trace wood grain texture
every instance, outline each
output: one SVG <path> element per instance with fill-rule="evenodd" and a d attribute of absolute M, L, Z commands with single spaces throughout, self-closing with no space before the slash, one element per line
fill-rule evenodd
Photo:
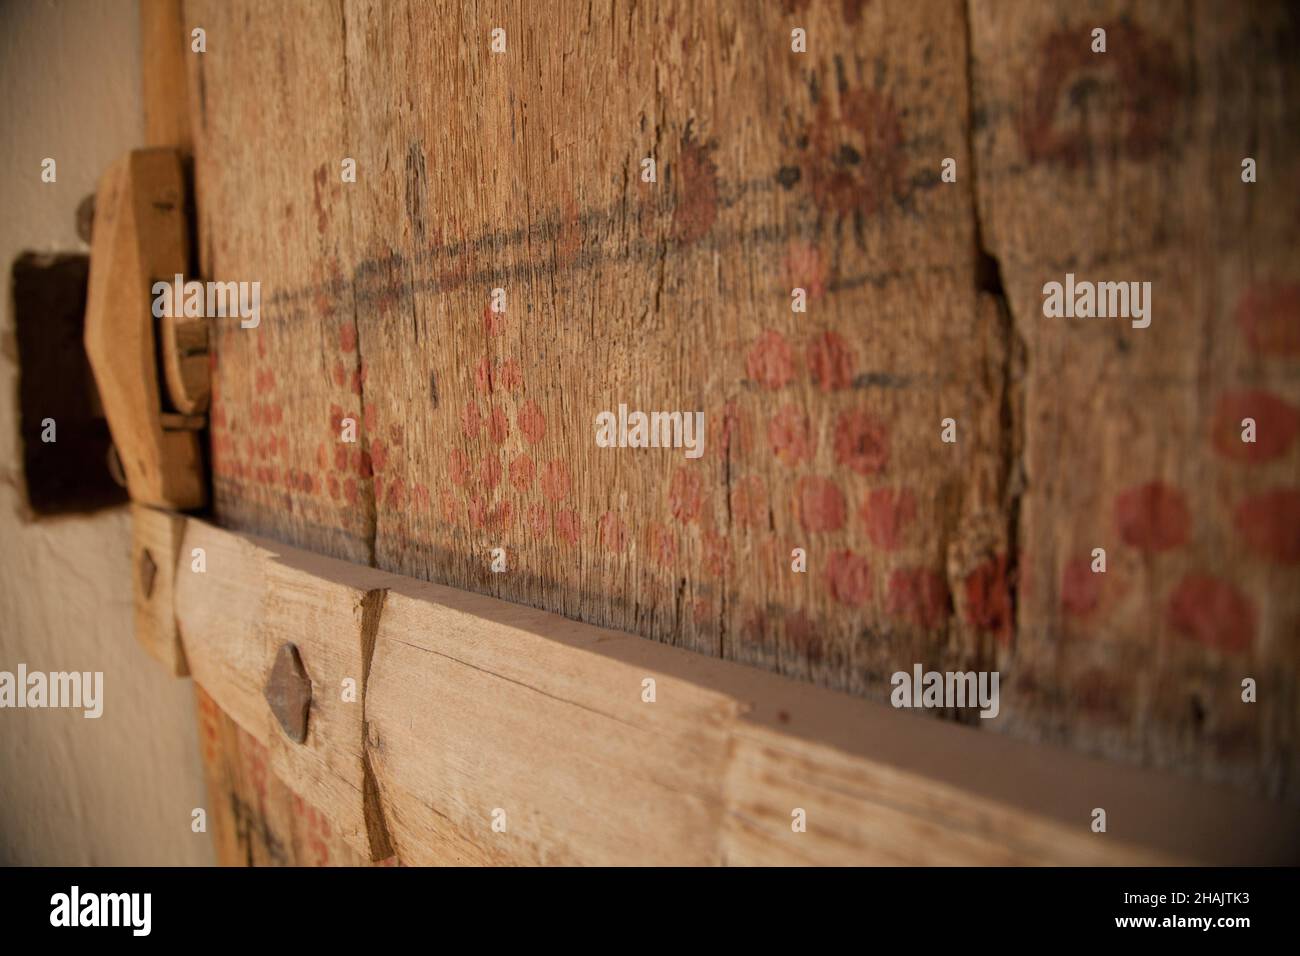
<path fill-rule="evenodd" d="M 146 141 L 149 145 L 175 147 L 188 157 L 192 151 L 190 118 L 187 90 L 187 69 L 186 58 L 191 49 L 190 27 L 185 24 L 182 0 L 140 0 L 140 35 L 145 68 L 142 72 Z"/>
<path fill-rule="evenodd" d="M 212 437 L 218 513 L 234 526 L 537 606 L 866 694 L 895 661 L 977 662 L 992 642 L 977 619 L 949 613 L 951 585 L 1003 554 L 1001 381 L 1003 349 L 996 311 L 976 305 L 972 197 L 966 185 L 938 188 L 939 160 L 962 149 L 965 95 L 960 7 L 936 2 L 923 13 L 874 7 L 858 31 L 846 34 L 828 9 L 808 14 L 829 45 L 803 60 L 788 53 L 788 17 L 722 12 L 718 21 L 670 7 L 639 11 L 627 22 L 574 24 L 580 57 L 553 46 L 548 11 L 511 8 L 434 24 L 414 7 L 345 7 L 336 27 L 320 18 L 282 38 L 264 17 L 235 64 L 204 57 L 204 82 L 229 99 L 209 102 L 206 136 L 262 143 L 277 161 L 255 172 L 227 152 L 197 150 L 202 208 L 223 221 L 211 244 L 220 277 L 260 274 L 271 291 L 258 333 L 230 328 L 220 340 Z M 704 410 L 708 423 L 704 458 L 691 462 L 679 451 L 598 450 L 593 416 L 623 402 L 634 408 Z M 276 121 L 247 95 L 234 70 L 274 74 Z M 203 9 L 213 34 L 239 29 L 239 7 Z M 493 57 L 485 38 L 497 20 L 512 25 L 510 53 Z M 394 90 L 441 69 L 448 82 L 412 85 L 401 112 L 386 108 Z M 604 89 L 601 110 L 558 108 L 571 94 Z M 255 204 L 273 210 L 277 239 L 239 211 Z M 810 316 L 790 313 L 790 289 L 801 282 L 813 296 Z M 640 183 L 639 161 L 652 154 L 661 165 L 658 184 Z M 941 446 L 940 420 L 958 418 L 963 441 Z M 507 549 L 511 573 L 489 574 L 488 550 Z M 358 160 L 358 183 L 339 182 L 343 155 Z M 792 548 L 808 549 L 809 573 L 790 572 Z M 356 420 L 361 441 L 340 443 L 340 422 Z M 505 314 L 488 311 L 492 288 L 507 290 Z M 902 70 L 911 61 L 930 64 L 924 80 Z"/>
<path fill-rule="evenodd" d="M 1207 453 L 1206 433 L 1233 390 L 1261 381 L 1285 403 L 1267 407 L 1285 432 L 1291 419 L 1290 358 L 1218 349 L 1179 318 L 1219 301 L 1218 321 L 1243 322 L 1239 340 L 1287 350 L 1294 218 L 1287 192 L 1291 69 L 1273 66 L 1248 83 L 1244 66 L 1291 42 L 1290 20 L 1270 6 L 1214 16 L 1207 8 L 1046 3 L 1027 8 L 927 0 L 920 3 L 577 7 L 505 3 L 431 9 L 402 3 L 262 6 L 187 2 L 186 18 L 208 29 L 209 53 L 189 58 L 203 273 L 214 278 L 264 282 L 262 327 L 226 326 L 213 341 L 212 446 L 216 516 L 232 527 L 429 581 L 479 592 L 880 701 L 898 669 L 1000 670 L 1006 716 L 983 722 L 960 710 L 945 717 L 1295 800 L 1297 650 L 1294 640 L 1294 448 L 1262 467 Z M 1148 330 L 1042 328 L 1040 287 L 1047 279 L 1113 267 L 1156 282 L 1156 324 Z M 1230 209 L 1204 199 L 1211 166 L 1240 186 L 1234 140 L 1245 138 L 1279 178 L 1223 226 L 1241 239 L 1236 257 L 1274 276 L 1237 312 L 1224 250 L 1204 251 Z M 705 454 L 595 447 L 592 419 L 616 407 L 705 411 Z M 1194 533 L 1174 555 L 1143 549 L 1166 505 L 1154 479 L 1182 489 Z M 1086 47 L 1092 20 L 1110 25 L 1111 54 L 1095 97 L 1066 30 Z M 1256 622 L 1247 652 L 1217 637 L 1243 605 Z M 1106 546 L 1112 566 L 1100 586 L 1077 567 L 1093 546 Z M 1171 86 L 1165 59 L 1191 56 L 1196 67 Z M 1256 705 L 1239 702 L 1243 676 L 1267 688 Z M 809 54 L 790 54 L 791 27 L 808 30 Z M 790 313 L 791 287 L 809 291 L 809 314 Z M 489 30 L 507 29 L 507 53 L 489 53 Z M 808 549 L 808 574 L 790 572 L 792 548 Z M 1245 241 L 1267 204 L 1277 223 Z M 945 417 L 957 420 L 958 444 L 939 442 Z M 489 572 L 494 547 L 506 549 L 509 572 Z M 641 182 L 640 161 L 656 158 L 658 183 Z M 957 159 L 957 183 L 938 178 L 946 157 Z M 356 420 L 358 442 L 339 441 L 344 419 Z M 504 314 L 488 308 L 493 288 L 507 291 Z M 341 181 L 343 159 L 356 160 L 357 183 Z M 432 832 L 416 813 L 404 836 Z"/>
<path fill-rule="evenodd" d="M 176 590 L 177 614 L 196 681 L 219 708 L 208 715 L 226 752 L 251 753 L 369 861 L 395 856 L 402 864 L 948 864 L 1260 863 L 1293 861 L 1300 852 L 1300 827 L 1287 809 L 1218 787 L 1199 786 L 961 727 L 929 721 L 856 698 L 485 596 L 385 573 L 231 533 L 189 518 L 183 540 L 208 550 L 208 573 L 183 575 Z M 257 694 L 282 635 L 296 635 L 313 690 L 306 745 L 290 744 Z M 361 674 L 356 702 L 338 701 L 339 674 Z M 225 713 L 253 743 L 220 737 Z M 1096 806 L 1107 810 L 1106 834 L 1089 829 Z M 340 649 L 359 645 L 362 658 L 340 662 Z M 797 808 L 807 815 L 806 833 L 791 827 Z"/>
<path fill-rule="evenodd" d="M 1007 724 L 1020 734 L 1071 741 L 1084 749 L 1188 770 L 1294 798 L 1300 765 L 1300 576 L 1300 448 L 1293 440 L 1300 399 L 1296 329 L 1300 316 L 1300 204 L 1299 18 L 1289 5 L 975 3 L 971 9 L 977 117 L 975 161 L 985 243 L 999 261 L 1015 332 L 1023 341 L 1025 495 L 1020 499 L 1018 625 L 1008 661 Z M 1083 280 L 1152 282 L 1152 325 L 1141 330 L 1120 319 L 1045 319 L 1042 286 L 1069 273 Z M 1108 27 L 1108 52 L 1092 54 L 1090 30 Z M 1241 419 L 1258 421 L 1258 443 L 1241 443 Z M 1107 550 L 1106 574 L 1090 573 L 1091 551 Z M 1242 183 L 1244 157 L 1258 161 L 1258 182 Z M 1242 703 L 1244 678 L 1258 682 L 1258 703 Z"/>
<path fill-rule="evenodd" d="M 163 409 L 150 290 L 155 278 L 185 272 L 188 260 L 188 241 L 183 210 L 186 192 L 179 154 L 170 148 L 135 150 L 112 165 L 101 179 L 96 195 L 96 223 L 93 240 L 84 339 L 86 350 L 133 501 L 160 508 L 193 509 L 207 504 L 207 489 L 199 437 L 193 429 L 167 420 Z"/>
<path fill-rule="evenodd" d="M 337 826 L 340 836 L 370 860 L 391 856 L 382 822 L 371 810 L 374 795 L 363 746 L 366 678 L 370 665 L 376 604 L 382 600 L 381 586 L 391 577 L 367 567 L 330 561 L 305 552 L 294 552 L 292 558 L 278 559 L 268 543 L 239 537 L 192 519 L 187 522 L 181 553 L 202 549 L 207 571 L 196 573 L 184 566 L 176 582 L 177 619 L 192 675 L 228 717 L 262 746 L 270 768 Z M 285 733 L 266 698 L 265 687 L 282 646 L 295 644 L 313 688 L 305 741 L 299 743 Z"/>
<path fill-rule="evenodd" d="M 132 545 L 131 555 L 134 596 L 135 631 L 138 642 L 173 676 L 187 676 L 189 672 L 175 617 L 174 587 L 185 520 L 178 515 L 134 503 L 131 509 Z"/>
<path fill-rule="evenodd" d="M 369 866 L 368 856 L 358 852 L 340 833 L 333 820 L 289 787 L 273 770 L 266 746 L 234 722 L 197 683 L 194 690 L 208 796 L 207 821 L 220 866 Z"/>

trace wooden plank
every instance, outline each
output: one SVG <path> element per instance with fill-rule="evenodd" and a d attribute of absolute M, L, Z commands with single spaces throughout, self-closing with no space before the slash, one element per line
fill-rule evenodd
<path fill-rule="evenodd" d="M 340 830 L 340 836 L 369 859 L 376 860 L 392 855 L 381 819 L 376 811 L 373 782 L 362 741 L 366 681 L 374 639 L 374 622 L 388 576 L 363 566 L 344 564 L 297 551 L 285 559 L 271 543 L 237 537 L 196 520 L 187 521 L 181 552 L 188 555 L 201 548 L 205 569 L 201 574 L 183 567 L 176 582 L 177 617 L 192 675 L 231 719 L 265 749 L 269 767 L 315 807 L 325 811 Z M 313 687 L 306 740 L 300 744 L 286 735 L 267 700 L 267 682 L 280 649 L 287 644 L 296 646 Z"/>
<path fill-rule="evenodd" d="M 185 522 L 179 515 L 133 503 L 131 509 L 135 628 L 137 640 L 172 676 L 187 676 L 189 671 L 175 618 L 174 583 L 181 554 L 180 548 Z"/>
<path fill-rule="evenodd" d="M 1004 438 L 997 371 L 1003 364 L 997 314 L 977 307 L 970 181 L 938 182 L 943 156 L 964 157 L 965 45 L 960 4 L 933 0 L 913 6 L 872 5 L 846 29 L 839 7 L 704 13 L 687 3 L 642 7 L 623 20 L 521 4 L 433 11 L 403 4 L 343 4 L 337 25 L 317 11 L 257 8 L 254 31 L 239 4 L 190 6 L 215 38 L 201 63 L 210 93 L 206 122 L 211 143 L 258 142 L 256 154 L 198 147 L 201 212 L 223 223 L 213 236 L 223 275 L 264 277 L 264 327 L 253 336 L 232 328 L 219 344 L 213 438 L 217 514 L 234 526 L 412 575 L 483 592 L 875 697 L 900 658 L 958 665 L 987 658 L 991 627 L 967 605 L 965 581 L 1006 552 L 1001 486 Z M 704 411 L 705 455 L 597 448 L 593 417 L 617 406 Z M 558 90 L 604 90 L 598 108 L 573 111 Z M 807 57 L 790 53 L 789 30 L 802 21 L 817 39 Z M 960 422 L 960 444 L 940 443 L 940 421 L 950 414 Z M 504 55 L 489 52 L 489 31 L 501 24 L 512 39 Z M 811 313 L 791 313 L 791 287 L 811 290 Z M 252 74 L 275 77 L 273 101 L 247 85 Z M 489 573 L 493 547 L 508 551 L 510 573 Z M 640 182 L 641 159 L 655 156 L 658 182 Z M 343 418 L 357 421 L 357 444 L 339 441 Z M 808 573 L 791 572 L 791 551 L 807 550 Z M 341 181 L 343 157 L 357 160 L 357 182 Z M 506 291 L 505 313 L 489 311 L 494 287 Z M 580 56 L 544 37 L 574 36 Z M 378 103 L 406 102 L 400 122 Z"/>
<path fill-rule="evenodd" d="M 204 274 L 262 280 L 267 293 L 260 330 L 231 329 L 215 343 L 212 445 L 217 516 L 233 526 L 437 582 L 486 593 L 881 700 L 896 669 L 999 669 L 1005 677 L 1005 717 L 976 725 L 1295 798 L 1297 653 L 1285 627 L 1299 613 L 1289 552 L 1295 448 L 1269 463 L 1226 462 L 1203 448 L 1214 410 L 1198 397 L 1198 375 L 1221 393 L 1264 387 L 1283 428 L 1295 403 L 1287 357 L 1243 345 L 1213 367 L 1214 338 L 1153 345 L 1138 332 L 1052 340 L 1027 327 L 1045 278 L 1036 258 L 1061 249 L 1056 265 L 1119 262 L 1192 290 L 1159 307 L 1198 316 L 1217 290 L 1241 289 L 1242 341 L 1285 350 L 1293 242 L 1291 75 L 1266 38 L 1294 32 L 1276 7 L 1225 12 L 1179 7 L 1097 6 L 1116 44 L 1099 80 L 1045 43 L 1063 29 L 1090 29 L 1065 1 L 1005 9 L 940 1 L 912 4 L 793 3 L 749 12 L 670 2 L 613 14 L 509 3 L 455 6 L 187 3 L 187 16 L 209 29 L 209 53 L 189 57 Z M 705 458 L 593 447 L 591 418 L 625 399 L 633 408 L 703 408 L 708 424 Z M 1199 187 L 1241 139 L 1254 137 L 1275 191 L 1246 207 L 1200 202 Z M 1117 514 L 1140 540 L 1158 497 L 1139 491 L 1153 479 L 1184 489 L 1194 532 L 1185 550 L 1153 555 L 1124 541 Z M 1248 607 L 1258 623 L 1250 652 L 1208 646 L 1196 584 L 1211 577 L 1223 608 Z M 1114 562 L 1099 593 L 1078 563 L 1100 541 Z M 1180 64 L 1174 110 L 1153 110 L 1171 57 Z M 976 265 L 980 238 L 1001 263 L 1006 290 Z M 793 284 L 813 293 L 808 316 L 787 312 Z M 1199 249 L 1219 230 L 1249 255 Z M 1047 110 L 1047 131 L 1027 143 L 1022 122 Z M 809 54 L 789 53 L 789 29 L 808 28 Z M 1255 706 L 1239 700 L 1246 676 L 1268 689 Z M 959 421 L 958 445 L 937 443 L 939 420 Z M 507 28 L 508 53 L 488 52 L 488 30 Z M 808 548 L 810 574 L 789 572 L 794 546 Z M 490 548 L 506 548 L 510 572 L 489 573 Z M 641 183 L 639 162 L 657 157 L 659 183 Z M 938 182 L 939 161 L 957 158 L 958 182 Z M 357 419 L 359 443 L 339 442 L 342 418 Z M 495 287 L 509 293 L 504 318 L 487 310 Z M 357 159 L 357 183 L 341 181 L 343 157 Z"/>
<path fill-rule="evenodd" d="M 192 151 L 188 97 L 186 56 L 191 50 L 190 28 L 185 24 L 182 0 L 140 0 L 141 42 L 145 67 L 142 72 L 146 141 L 149 145 L 175 147 L 188 157 Z"/>
<path fill-rule="evenodd" d="M 354 416 L 361 441 L 368 441 L 360 405 L 360 354 L 341 347 L 355 327 L 351 288 L 342 282 L 356 268 L 351 225 L 340 182 L 342 150 L 352 150 L 344 71 L 344 20 L 337 6 L 306 3 L 267 8 L 258 4 L 188 3 L 186 21 L 207 29 L 208 51 L 189 58 L 200 268 L 204 277 L 225 281 L 259 281 L 262 289 L 261 322 L 257 328 L 241 328 L 237 322 L 211 332 L 211 456 L 215 505 L 225 521 L 252 532 L 277 536 L 324 553 L 370 564 L 373 558 L 374 518 L 368 478 L 360 472 L 362 444 L 341 445 L 341 418 Z M 337 452 L 350 462 L 348 475 L 337 474 L 330 498 L 325 470 Z M 329 290 L 285 300 L 287 290 L 305 284 Z M 254 196 L 264 205 L 258 215 L 245 215 L 244 201 Z M 246 83 L 253 74 L 265 79 L 256 95 Z M 272 297 L 282 304 L 273 318 Z M 249 148 L 231 152 L 233 141 Z"/>
<path fill-rule="evenodd" d="M 1296 341 L 1300 280 L 1296 202 L 1300 181 L 1300 67 L 1286 42 L 1298 29 L 1295 6 L 1101 2 L 1090 6 L 973 0 L 971 18 L 976 106 L 975 154 L 984 241 L 1000 262 L 1011 320 L 1023 346 L 1025 492 L 1019 510 L 1022 575 L 1014 667 L 1008 675 L 1006 721 L 1013 732 L 1113 755 L 1127 755 L 1295 799 L 1300 772 L 1299 550 L 1300 444 L 1293 439 L 1300 401 Z M 1043 286 L 1071 273 L 1081 281 L 1150 281 L 1151 325 L 1136 329 L 1128 320 L 1046 318 Z M 1240 441 L 1245 416 L 1259 422 L 1258 444 Z M 1108 29 L 1105 54 L 1091 52 L 1093 28 Z M 1257 160 L 1258 182 L 1242 182 L 1244 157 Z M 1106 549 L 1106 573 L 1092 573 L 1093 548 Z M 1258 702 L 1243 702 L 1243 680 L 1258 684 Z"/>
<path fill-rule="evenodd" d="M 372 833 L 380 829 L 403 864 L 1038 863 L 1294 862 L 1300 852 L 1300 822 L 1281 805 L 927 720 L 856 698 L 485 596 L 388 574 L 234 534 L 189 517 L 182 546 L 206 548 L 208 572 L 182 575 L 176 589 L 177 615 L 196 682 L 266 753 L 266 766 L 319 810 L 353 847 L 369 845 L 367 859 L 383 859 Z M 288 742 L 259 693 L 277 647 L 287 635 L 298 639 L 313 691 L 306 746 Z M 357 704 L 338 702 L 340 676 L 361 675 Z M 1094 808 L 1106 809 L 1108 832 L 1091 832 Z M 795 809 L 806 811 L 807 833 L 791 829 Z M 373 636 L 372 664 L 365 668 L 365 635 Z M 367 813 L 374 822 L 368 844 L 361 838 Z M 653 681 L 654 701 L 644 699 L 647 679 Z"/>

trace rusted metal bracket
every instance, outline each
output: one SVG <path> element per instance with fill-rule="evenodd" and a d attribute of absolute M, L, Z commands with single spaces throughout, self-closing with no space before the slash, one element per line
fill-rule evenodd
<path fill-rule="evenodd" d="M 264 688 L 264 695 L 271 710 L 285 734 L 296 743 L 303 743 L 307 736 L 307 727 L 312 696 L 312 685 L 297 648 L 292 642 L 281 645 Z"/>

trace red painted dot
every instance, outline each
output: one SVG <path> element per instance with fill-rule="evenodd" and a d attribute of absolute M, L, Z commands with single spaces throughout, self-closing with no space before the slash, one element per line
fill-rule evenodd
<path fill-rule="evenodd" d="M 1211 440 L 1216 450 L 1226 459 L 1246 463 L 1257 463 L 1272 460 L 1285 453 L 1300 430 L 1300 415 L 1295 407 L 1267 390 L 1259 389 L 1230 391 L 1220 397 L 1211 425 Z M 1251 443 L 1242 441 L 1242 420 L 1252 418 L 1256 424 L 1255 442 Z"/>
<path fill-rule="evenodd" d="M 1004 554 L 983 563 L 966 576 L 964 583 L 966 603 L 965 617 L 968 623 L 975 627 L 992 633 L 1003 643 L 1008 642 L 1011 636 L 1012 614 L 1012 603 L 1008 575 L 1007 559 Z"/>
<path fill-rule="evenodd" d="M 809 344 L 807 354 L 809 372 L 813 382 L 823 391 L 837 390 L 849 387 L 852 383 L 855 358 L 853 351 L 841 336 L 834 332 L 825 332 L 813 338 Z"/>
<path fill-rule="evenodd" d="M 760 475 L 748 475 L 740 478 L 735 482 L 731 494 L 731 510 L 733 521 L 740 527 L 761 527 L 768 522 L 768 499 L 764 482 Z"/>
<path fill-rule="evenodd" d="M 1234 510 L 1234 524 L 1249 547 L 1255 552 L 1271 561 L 1282 564 L 1293 564 L 1300 561 L 1300 490 L 1287 488 L 1272 490 L 1246 498 Z"/>
<path fill-rule="evenodd" d="M 1088 617 L 1099 605 L 1104 574 L 1092 572 L 1092 560 L 1088 558 L 1075 558 L 1066 562 L 1062 572 L 1060 599 L 1062 609 L 1066 614 L 1078 618 Z"/>
<path fill-rule="evenodd" d="M 806 415 L 795 406 L 786 406 L 777 412 L 770 421 L 768 429 L 768 438 L 773 452 L 780 461 L 789 466 L 793 466 L 812 457 L 815 450 L 815 438 Z"/>
<path fill-rule="evenodd" d="M 1185 576 L 1171 594 L 1168 604 L 1167 617 L 1170 624 L 1178 633 L 1205 646 L 1229 653 L 1249 651 L 1254 639 L 1257 614 L 1247 598 L 1234 586 L 1213 575 L 1192 573 Z"/>
<path fill-rule="evenodd" d="M 1236 319 L 1252 349 L 1262 355 L 1284 357 L 1300 355 L 1300 284 L 1289 282 L 1266 282 L 1248 289 L 1239 300 L 1236 312 Z"/>
<path fill-rule="evenodd" d="M 463 488 L 466 484 L 471 471 L 471 465 L 468 456 L 462 449 L 456 448 L 451 451 L 448 457 L 449 465 L 449 475 L 452 483 Z"/>
<path fill-rule="evenodd" d="M 526 439 L 532 444 L 536 444 L 544 437 L 546 430 L 546 418 L 537 403 L 530 399 L 523 404 L 518 414 L 517 422 Z"/>
<path fill-rule="evenodd" d="M 839 530 L 844 525 L 846 509 L 845 499 L 838 486 L 828 479 L 815 476 L 806 476 L 799 479 L 796 488 L 796 505 L 801 525 L 808 532 L 826 532 Z"/>
<path fill-rule="evenodd" d="M 747 374 L 750 379 L 769 389 L 778 389 L 786 385 L 793 379 L 795 370 L 793 349 L 785 338 L 779 333 L 773 330 L 766 330 L 749 349 L 746 365 Z"/>
<path fill-rule="evenodd" d="M 805 242 L 792 242 L 788 247 L 784 259 L 784 265 L 787 279 L 792 289 L 797 287 L 805 290 L 810 301 L 820 298 L 824 294 L 827 276 L 827 272 L 819 247 Z"/>
<path fill-rule="evenodd" d="M 509 467 L 509 475 L 512 486 L 521 493 L 528 491 L 534 481 L 535 468 L 533 460 L 526 454 L 519 454 L 511 463 Z"/>
<path fill-rule="evenodd" d="M 669 529 L 660 524 L 655 523 L 647 526 L 647 537 L 651 558 L 658 567 L 672 569 L 677 561 L 678 548 L 677 540 Z"/>
<path fill-rule="evenodd" d="M 387 496 L 389 509 L 398 510 L 402 508 L 405 502 L 405 486 L 402 478 L 393 478 L 389 484 Z"/>
<path fill-rule="evenodd" d="M 554 501 L 558 501 L 564 498 L 569 494 L 571 487 L 571 479 L 568 467 L 563 461 L 556 459 L 547 463 L 543 470 L 540 482 L 542 492 L 548 498 Z"/>
<path fill-rule="evenodd" d="M 1158 481 L 1152 481 L 1126 490 L 1117 496 L 1115 504 L 1115 521 L 1120 536 L 1127 544 L 1148 552 L 1163 552 L 1183 545 L 1188 541 L 1191 517 L 1183 495 L 1178 489 Z"/>
<path fill-rule="evenodd" d="M 418 512 L 428 512 L 430 505 L 430 493 L 428 487 L 420 483 L 413 483 L 412 496 L 414 504 Z"/>
<path fill-rule="evenodd" d="M 527 517 L 528 526 L 536 536 L 541 537 L 549 530 L 550 520 L 547 508 L 544 504 L 537 503 L 529 506 Z"/>
<path fill-rule="evenodd" d="M 889 438 L 887 428 L 872 415 L 859 409 L 851 409 L 843 412 L 838 417 L 834 432 L 834 450 L 837 463 L 864 475 L 875 475 L 885 468 L 889 456 Z"/>
<path fill-rule="evenodd" d="M 555 519 L 555 528 L 558 535 L 565 541 L 572 545 L 577 544 L 581 534 L 581 522 L 578 513 L 571 509 L 565 509 L 558 512 Z"/>
<path fill-rule="evenodd" d="M 502 466 L 494 456 L 484 459 L 480 467 L 480 481 L 483 487 L 489 490 L 495 488 L 502 478 Z"/>
<path fill-rule="evenodd" d="M 887 614 L 915 626 L 927 629 L 937 627 L 947 619 L 951 611 L 951 598 L 946 579 L 942 574 L 930 568 L 899 568 L 892 572 L 887 584 L 886 609 Z"/>
<path fill-rule="evenodd" d="M 895 550 L 902 545 L 906 529 L 916 517 L 916 502 L 914 493 L 908 488 L 898 489 L 879 488 L 869 491 L 860 509 L 860 513 L 870 540 L 876 547 L 889 551 Z"/>
<path fill-rule="evenodd" d="M 503 443 L 509 434 L 509 423 L 505 412 L 499 408 L 493 408 L 489 416 L 487 426 L 487 432 L 490 439 L 497 444 Z"/>
<path fill-rule="evenodd" d="M 469 500 L 467 506 L 467 513 L 473 527 L 482 529 L 487 526 L 488 513 L 486 502 L 478 495 L 473 495 Z"/>
<path fill-rule="evenodd" d="M 702 553 L 702 561 L 705 571 L 713 578 L 718 579 L 728 575 L 731 568 L 731 556 L 728 544 L 728 539 L 715 531 L 705 531 L 701 537 Z"/>
<path fill-rule="evenodd" d="M 702 489 L 703 480 L 698 470 L 687 466 L 681 466 L 675 472 L 670 484 L 669 497 L 671 512 L 678 521 L 685 524 L 698 519 L 703 505 Z"/>
<path fill-rule="evenodd" d="M 338 387 L 344 387 L 348 379 L 348 372 L 341 360 L 336 360 L 332 372 L 334 384 Z"/>
<path fill-rule="evenodd" d="M 501 501 L 494 507 L 488 511 L 485 520 L 485 525 L 494 531 L 501 532 L 509 530 L 514 513 L 512 501 Z"/>
<path fill-rule="evenodd" d="M 467 437 L 475 437 L 481 424 L 481 415 L 477 405 L 472 401 L 465 404 L 461 414 L 461 425 L 463 434 Z"/>
<path fill-rule="evenodd" d="M 608 552 L 617 554 L 625 551 L 630 537 L 627 525 L 616 515 L 612 512 L 606 511 L 598 521 L 598 534 L 600 542 Z"/>
<path fill-rule="evenodd" d="M 339 346 L 341 350 L 346 353 L 350 353 L 355 350 L 357 342 L 357 329 L 355 325 L 351 324 L 347 324 L 340 329 L 339 338 Z"/>
<path fill-rule="evenodd" d="M 710 420 L 717 416 L 721 422 L 719 439 L 708 446 L 709 451 L 719 452 L 725 456 L 728 451 L 734 450 L 745 452 L 750 446 L 750 425 L 748 417 L 739 409 L 734 401 L 727 401 L 722 407 Z"/>
<path fill-rule="evenodd" d="M 493 312 L 490 305 L 485 307 L 482 314 L 484 330 L 491 336 L 498 336 L 504 333 L 506 326 L 506 317 L 505 313 L 501 313 Z"/>
<path fill-rule="evenodd" d="M 523 375 L 519 363 L 513 358 L 507 358 L 498 367 L 496 375 L 496 384 L 502 389 L 509 392 L 517 390 L 523 383 Z"/>
<path fill-rule="evenodd" d="M 832 597 L 839 603 L 855 607 L 860 606 L 869 600 L 871 592 L 870 569 L 867 559 L 846 550 L 829 554 L 826 575 L 827 587 Z"/>
<path fill-rule="evenodd" d="M 477 390 L 483 394 L 490 394 L 493 390 L 493 383 L 490 359 L 485 356 L 480 360 L 475 369 L 475 382 Z"/>
<path fill-rule="evenodd" d="M 344 494 L 346 501 L 350 504 L 355 504 L 358 499 L 357 481 L 353 478 L 348 478 L 344 483 Z"/>
<path fill-rule="evenodd" d="M 371 442 L 370 449 L 370 458 L 374 472 L 381 472 L 387 462 L 388 454 L 385 444 L 380 439 L 376 439 Z"/>

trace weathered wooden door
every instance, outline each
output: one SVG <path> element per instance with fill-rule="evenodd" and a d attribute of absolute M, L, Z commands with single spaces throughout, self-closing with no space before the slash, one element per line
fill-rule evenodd
<path fill-rule="evenodd" d="M 262 284 L 261 324 L 215 323 L 211 343 L 210 459 L 215 519 L 225 527 L 397 574 L 487 595 L 884 703 L 896 672 L 1000 672 L 1000 714 L 939 708 L 983 734 L 1017 737 L 1288 801 L 1296 800 L 1300 489 L 1298 323 L 1295 12 L 1284 5 L 881 2 L 688 3 L 264 4 L 186 0 L 171 36 L 188 92 L 180 130 L 192 147 L 200 275 Z M 202 692 L 198 705 L 222 859 L 258 863 L 359 863 L 329 817 L 269 770 L 264 747 Z M 549 821 L 507 851 L 463 832 L 456 795 L 446 795 L 452 839 L 419 860 L 569 861 Z M 601 447 L 601 412 L 622 424 L 636 412 L 703 413 L 697 447 Z M 1125 283 L 1120 315 L 1052 315 L 1050 283 Z"/>

